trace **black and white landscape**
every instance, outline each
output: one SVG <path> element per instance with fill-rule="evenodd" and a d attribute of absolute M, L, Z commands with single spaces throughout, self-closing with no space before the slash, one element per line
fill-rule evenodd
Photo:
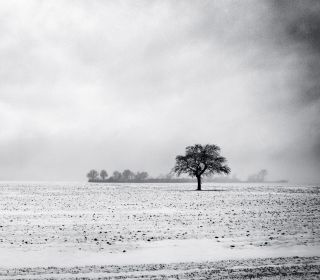
<path fill-rule="evenodd" d="M 319 279 L 320 275 L 320 49 L 320 1 L 315 0 L 0 0 L 0 279 L 286 279 Z"/>

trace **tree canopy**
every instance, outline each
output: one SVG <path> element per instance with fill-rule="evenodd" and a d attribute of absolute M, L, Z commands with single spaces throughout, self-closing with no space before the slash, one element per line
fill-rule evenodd
<path fill-rule="evenodd" d="M 102 180 L 106 180 L 104 179 L 108 177 L 108 172 L 107 174 L 106 170 L 101 170 L 100 174 L 100 178 L 101 176 Z"/>
<path fill-rule="evenodd" d="M 191 177 L 196 177 L 198 182 L 198 190 L 201 190 L 201 177 L 216 174 L 229 174 L 231 170 L 228 166 L 226 158 L 220 156 L 220 148 L 217 146 L 208 144 L 204 145 L 198 144 L 193 145 L 195 146 L 190 146 L 186 147 L 186 151 L 184 156 L 180 155 L 176 156 L 176 164 L 171 171 L 179 176 L 183 173 L 187 173 Z"/>
<path fill-rule="evenodd" d="M 127 181 L 131 180 L 135 178 L 135 175 L 131 170 L 127 169 L 123 171 L 122 174 L 122 180 Z"/>
<path fill-rule="evenodd" d="M 99 173 L 95 170 L 91 170 L 87 175 L 88 178 L 92 180 L 96 179 L 99 175 Z"/>
<path fill-rule="evenodd" d="M 113 174 L 113 176 L 112 176 L 115 180 L 120 181 L 122 178 L 122 174 L 118 171 L 114 171 Z"/>
<path fill-rule="evenodd" d="M 146 172 L 137 172 L 135 175 L 135 179 L 139 181 L 140 181 L 144 180 L 148 178 L 148 173 Z"/>

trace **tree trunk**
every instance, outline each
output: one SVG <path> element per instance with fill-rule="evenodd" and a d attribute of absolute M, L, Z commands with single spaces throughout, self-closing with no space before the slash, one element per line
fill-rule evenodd
<path fill-rule="evenodd" d="M 198 178 L 197 176 L 198 186 L 197 190 L 200 191 L 201 191 L 201 176 L 199 176 Z"/>

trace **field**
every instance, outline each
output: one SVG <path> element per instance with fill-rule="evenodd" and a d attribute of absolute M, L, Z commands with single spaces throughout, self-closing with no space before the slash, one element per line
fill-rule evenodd
<path fill-rule="evenodd" d="M 0 189 L 0 279 L 320 279 L 320 187 L 315 185 L 296 185 L 204 184 L 202 193 L 195 191 L 195 184 L 166 184 L 160 185 L 144 184 L 45 183 L 1 182 Z"/>

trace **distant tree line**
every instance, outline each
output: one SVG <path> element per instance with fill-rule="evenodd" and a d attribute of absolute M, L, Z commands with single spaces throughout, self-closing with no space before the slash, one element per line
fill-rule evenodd
<path fill-rule="evenodd" d="M 101 170 L 100 173 L 96 170 L 92 170 L 86 175 L 90 182 L 133 182 L 154 183 L 193 183 L 197 182 L 197 178 L 181 178 L 175 176 L 172 172 L 165 174 L 161 174 L 155 178 L 150 177 L 147 172 L 139 172 L 135 173 L 128 169 L 125 169 L 122 173 L 118 171 L 114 171 L 112 175 L 108 179 L 108 174 L 106 170 Z M 203 179 L 203 182 L 211 182 L 232 183 L 237 183 L 242 181 L 236 177 L 236 173 L 232 176 L 221 176 L 217 177 L 209 176 Z"/>
<path fill-rule="evenodd" d="M 245 182 L 256 183 L 262 183 L 266 182 L 271 183 L 288 183 L 289 181 L 285 179 L 273 181 L 267 181 L 266 178 L 267 174 L 268 176 L 268 171 L 264 169 L 263 169 L 257 173 L 249 175 L 247 181 L 243 181 Z"/>
<path fill-rule="evenodd" d="M 91 170 L 87 175 L 89 182 L 138 182 L 145 181 L 148 177 L 148 173 L 143 171 L 144 172 L 139 172 L 135 173 L 128 169 L 127 169 L 122 172 L 122 173 L 118 171 L 114 171 L 112 176 L 108 179 L 108 174 L 106 170 L 101 170 L 100 175 L 99 172 L 95 170 Z"/>
<path fill-rule="evenodd" d="M 268 174 L 267 170 L 264 169 L 255 174 L 252 174 L 248 176 L 248 180 L 246 181 L 251 182 L 264 182 L 266 181 L 266 177 Z"/>
<path fill-rule="evenodd" d="M 150 183 L 196 183 L 198 179 L 194 178 L 184 178 L 175 176 L 174 171 L 166 174 L 161 174 L 155 178 L 150 177 L 146 171 L 135 173 L 128 169 L 127 169 L 122 172 L 114 171 L 112 175 L 108 179 L 108 174 L 106 170 L 101 170 L 100 173 L 95 170 L 91 170 L 87 175 L 89 182 L 117 182 Z M 212 182 L 213 183 L 261 183 L 265 182 L 274 183 L 287 183 L 289 180 L 270 181 L 266 181 L 266 177 L 268 174 L 267 170 L 263 169 L 257 173 L 249 175 L 247 181 L 243 181 L 237 178 L 236 173 L 231 176 L 225 174 L 225 175 L 214 176 L 209 174 L 208 176 L 203 178 L 202 181 L 206 183 Z"/>

